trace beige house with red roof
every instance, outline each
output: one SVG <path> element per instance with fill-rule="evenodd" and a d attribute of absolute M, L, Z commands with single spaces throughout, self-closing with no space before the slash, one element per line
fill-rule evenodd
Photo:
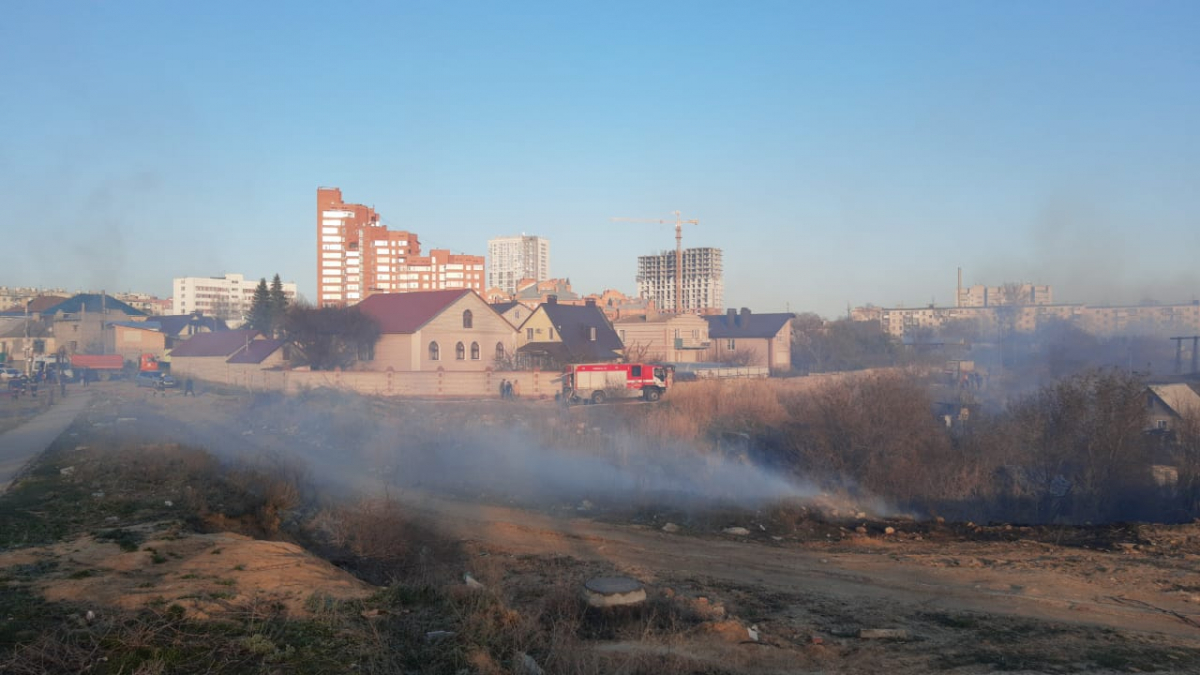
<path fill-rule="evenodd" d="M 360 311 L 376 320 L 381 327 L 381 337 L 374 350 L 374 358 L 365 364 L 370 370 L 383 371 L 482 371 L 495 366 L 497 359 L 508 360 L 516 347 L 516 329 L 470 288 L 449 290 L 373 295 L 357 305 Z"/>

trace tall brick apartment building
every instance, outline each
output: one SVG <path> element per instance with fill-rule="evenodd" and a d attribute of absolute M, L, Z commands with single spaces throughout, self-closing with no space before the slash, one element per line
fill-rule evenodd
<path fill-rule="evenodd" d="M 452 253 L 444 249 L 435 249 L 422 256 L 418 235 L 412 232 L 388 229 L 373 208 L 364 205 L 344 203 L 340 188 L 322 187 L 317 189 L 317 299 L 320 306 L 355 304 L 373 294 L 465 288 L 482 294 L 484 286 L 484 257 Z"/>

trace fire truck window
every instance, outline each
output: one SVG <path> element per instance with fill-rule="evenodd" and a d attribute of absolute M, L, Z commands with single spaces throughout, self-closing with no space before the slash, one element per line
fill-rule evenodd
<path fill-rule="evenodd" d="M 662 368 L 654 368 L 654 377 L 661 380 L 665 380 L 665 370 Z"/>
<path fill-rule="evenodd" d="M 642 366 L 633 366 L 631 369 L 631 377 L 641 377 L 642 373 L 641 374 Z"/>

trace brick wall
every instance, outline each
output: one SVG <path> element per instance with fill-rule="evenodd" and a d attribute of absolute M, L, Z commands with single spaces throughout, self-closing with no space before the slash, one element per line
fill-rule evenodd
<path fill-rule="evenodd" d="M 189 377 L 218 385 L 231 386 L 256 391 L 277 391 L 294 394 L 306 389 L 331 388 L 369 395 L 440 398 L 498 398 L 501 379 L 515 382 L 521 398 L 552 398 L 561 388 L 560 373 L 536 371 L 506 372 L 441 372 L 306 371 L 263 370 L 253 364 L 227 364 L 222 359 L 176 358 L 172 360 L 172 373 L 178 380 Z"/>

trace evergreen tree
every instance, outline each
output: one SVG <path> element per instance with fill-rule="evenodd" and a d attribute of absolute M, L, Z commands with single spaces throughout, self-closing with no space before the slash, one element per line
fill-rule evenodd
<path fill-rule="evenodd" d="M 262 278 L 254 291 L 249 316 L 249 327 L 268 335 L 272 334 L 273 327 L 272 306 L 272 299 L 265 278 Z"/>
<path fill-rule="evenodd" d="M 280 276 L 276 272 L 271 283 L 269 293 L 269 311 L 271 331 L 268 335 L 274 336 L 274 334 L 281 331 L 288 306 L 288 300 L 284 292 Z"/>

